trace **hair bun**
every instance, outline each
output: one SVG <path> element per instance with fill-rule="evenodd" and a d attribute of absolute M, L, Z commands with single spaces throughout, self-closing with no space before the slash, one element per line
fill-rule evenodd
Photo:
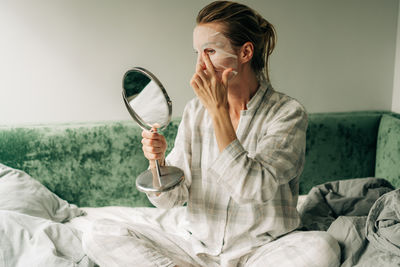
<path fill-rule="evenodd" d="M 259 24 L 260 28 L 264 28 L 268 26 L 268 22 L 264 19 L 265 18 L 259 17 Z"/>
<path fill-rule="evenodd" d="M 263 32 L 267 32 L 270 28 L 270 23 L 266 20 L 260 16 L 259 17 L 259 26 L 261 31 Z"/>

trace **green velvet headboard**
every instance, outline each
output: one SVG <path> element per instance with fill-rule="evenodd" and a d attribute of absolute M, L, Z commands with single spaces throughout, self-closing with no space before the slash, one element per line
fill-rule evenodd
<path fill-rule="evenodd" d="M 334 180 L 343 179 L 369 177 L 378 177 L 388 179 L 396 187 L 400 187 L 400 179 L 394 178 L 395 173 L 400 175 L 400 168 L 396 167 L 396 163 L 388 164 L 381 163 L 383 167 L 375 174 L 376 158 L 380 162 L 384 161 L 381 159 L 382 152 L 377 154 L 378 130 L 380 126 L 382 116 L 386 116 L 392 118 L 400 118 L 400 114 L 383 111 L 360 111 L 358 112 L 319 113 L 309 114 L 309 125 L 307 131 L 306 160 L 303 172 L 300 178 L 300 194 L 306 194 L 315 185 Z M 390 137 L 399 140 L 400 136 L 392 134 Z M 398 151 L 398 157 L 397 164 L 400 165 L 400 151 Z M 381 137 L 381 144 L 387 138 Z"/>
<path fill-rule="evenodd" d="M 137 191 L 135 187 L 135 177 L 148 167 L 148 161 L 144 158 L 141 148 L 141 131 L 133 121 L 91 123 L 38 126 L 0 127 L 0 162 L 6 165 L 23 170 L 44 184 L 52 191 L 64 199 L 79 206 L 100 206 L 111 205 L 134 206 L 147 206 L 151 205 L 144 194 Z M 333 180 L 351 178 L 375 176 L 375 166 L 377 135 L 382 115 L 387 114 L 400 117 L 400 115 L 387 112 L 347 112 L 343 113 L 326 113 L 310 114 L 307 135 L 306 161 L 303 173 L 300 179 L 300 194 L 306 194 L 312 186 Z M 179 120 L 175 119 L 163 133 L 168 141 L 168 151 L 172 148 L 178 126 Z M 381 172 L 377 174 L 387 175 Z"/>
<path fill-rule="evenodd" d="M 132 121 L 127 122 L 110 122 L 90 124 L 51 125 L 47 126 L 15 128 L 0 128 L 0 162 L 11 167 L 23 170 L 41 182 L 60 197 L 79 206 L 101 206 L 110 205 L 133 206 L 151 206 L 145 194 L 138 192 L 135 186 L 135 178 L 148 167 L 148 161 L 144 158 L 141 148 L 141 129 Z M 174 120 L 163 133 L 167 137 L 169 150 L 173 147 L 173 142 L 179 124 Z"/>
<path fill-rule="evenodd" d="M 378 134 L 377 149 L 377 156 L 375 172 L 375 176 L 379 177 L 383 177 L 393 184 L 396 188 L 400 188 L 400 116 L 395 116 L 392 114 L 390 115 L 383 115 L 379 128 Z"/>
<path fill-rule="evenodd" d="M 303 172 L 300 179 L 300 194 L 306 194 L 310 190 L 312 186 L 325 182 L 340 179 L 363 177 L 374 177 L 376 150 L 377 134 L 382 113 L 380 112 L 347 112 L 345 113 L 317 113 L 309 115 L 309 125 L 307 130 L 306 161 Z"/>

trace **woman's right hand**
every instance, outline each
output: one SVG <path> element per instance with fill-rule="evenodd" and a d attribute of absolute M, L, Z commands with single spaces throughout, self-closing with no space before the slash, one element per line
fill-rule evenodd
<path fill-rule="evenodd" d="M 165 153 L 167 148 L 167 144 L 164 136 L 156 132 L 158 130 L 155 128 L 153 128 L 152 131 L 143 130 L 142 133 L 142 149 L 144 153 L 144 156 L 149 160 L 151 168 L 155 167 L 155 160 L 159 160 L 160 167 L 164 165 Z"/>

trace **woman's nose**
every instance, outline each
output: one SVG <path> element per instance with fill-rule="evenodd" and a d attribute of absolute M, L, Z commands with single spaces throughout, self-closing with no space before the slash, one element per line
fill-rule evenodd
<path fill-rule="evenodd" d="M 197 58 L 197 63 L 201 68 L 203 70 L 207 69 L 206 68 L 206 66 L 201 54 L 199 54 Z"/>

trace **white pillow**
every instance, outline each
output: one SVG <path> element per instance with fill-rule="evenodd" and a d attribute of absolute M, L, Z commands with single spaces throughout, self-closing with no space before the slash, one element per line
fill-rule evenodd
<path fill-rule="evenodd" d="M 8 210 L 46 219 L 49 219 L 56 222 L 65 222 L 73 218 L 84 214 L 84 212 L 75 205 L 71 204 L 57 196 L 36 180 L 30 177 L 29 175 L 22 171 L 8 167 L 0 163 L 0 210 Z"/>

